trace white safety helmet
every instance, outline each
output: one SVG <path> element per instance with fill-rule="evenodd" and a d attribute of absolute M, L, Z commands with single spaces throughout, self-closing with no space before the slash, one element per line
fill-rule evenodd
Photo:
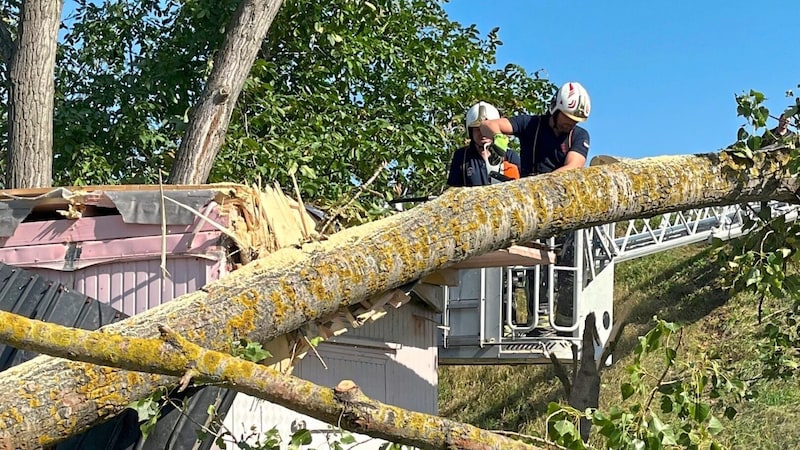
<path fill-rule="evenodd" d="M 587 91 L 579 82 L 568 82 L 561 86 L 553 98 L 550 105 L 550 113 L 552 114 L 559 111 L 571 119 L 580 122 L 584 122 L 588 118 L 591 108 L 591 102 Z"/>
<path fill-rule="evenodd" d="M 499 111 L 492 105 L 486 102 L 481 101 L 469 108 L 466 114 L 466 128 L 475 127 L 480 126 L 481 122 L 485 120 L 492 120 L 500 118 Z"/>

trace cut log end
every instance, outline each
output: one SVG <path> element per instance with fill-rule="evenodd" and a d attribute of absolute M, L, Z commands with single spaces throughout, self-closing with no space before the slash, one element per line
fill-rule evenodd
<path fill-rule="evenodd" d="M 343 380 L 339 382 L 339 384 L 335 387 L 335 391 L 338 393 L 343 393 L 351 391 L 355 389 L 359 389 L 357 385 L 351 380 Z"/>
<path fill-rule="evenodd" d="M 337 400 L 341 402 L 352 403 L 356 401 L 358 397 L 362 395 L 358 386 L 351 380 L 342 380 L 334 389 L 334 394 Z"/>

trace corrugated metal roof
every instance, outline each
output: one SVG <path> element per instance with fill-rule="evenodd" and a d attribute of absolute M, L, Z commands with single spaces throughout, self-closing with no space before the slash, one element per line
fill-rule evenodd
<path fill-rule="evenodd" d="M 211 447 L 211 441 L 195 446 L 198 425 L 206 422 L 208 405 L 217 404 L 217 412 L 225 414 L 233 400 L 236 392 L 214 387 L 188 389 L 177 398 L 178 402 L 186 398 L 189 417 L 172 408 L 165 408 L 156 428 L 145 442 L 140 442 L 141 436 L 136 412 L 129 409 L 110 421 L 95 427 L 56 446 L 56 450 L 137 450 L 191 449 L 206 450 Z M 0 309 L 30 318 L 71 327 L 91 330 L 124 319 L 127 315 L 102 302 L 67 288 L 63 285 L 30 271 L 0 263 Z M 0 371 L 38 356 L 35 352 L 25 351 L 0 344 Z"/>
<path fill-rule="evenodd" d="M 46 279 L 35 273 L 0 263 L 0 309 L 30 318 L 71 327 L 93 330 L 126 317 L 124 314 L 99 301 L 65 288 L 62 284 Z M 0 371 L 30 359 L 38 354 L 32 352 L 24 351 L 0 344 Z"/>

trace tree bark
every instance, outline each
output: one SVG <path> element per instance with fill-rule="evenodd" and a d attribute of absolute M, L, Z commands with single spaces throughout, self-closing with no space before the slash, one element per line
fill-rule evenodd
<path fill-rule="evenodd" d="M 234 15 L 221 49 L 215 58 L 211 75 L 198 101 L 192 109 L 186 133 L 181 142 L 170 172 L 169 184 L 201 184 L 206 182 L 217 154 L 224 141 L 230 118 L 243 85 L 249 74 L 250 69 L 270 26 L 282 4 L 282 0 L 242 0 Z"/>
<path fill-rule="evenodd" d="M 8 128 L 6 188 L 27 188 L 52 186 L 53 134 L 53 109 L 55 92 L 54 73 L 58 34 L 63 0 L 27 0 L 22 2 L 17 39 L 11 52 L 8 77 L 10 84 L 8 103 Z"/>
<path fill-rule="evenodd" d="M 468 189 L 452 188 L 435 200 L 388 218 L 338 233 L 324 241 L 281 250 L 249 264 L 217 282 L 151 310 L 107 327 L 109 332 L 142 337 L 154 336 L 157 325 L 165 325 L 203 347 L 226 352 L 231 341 L 240 338 L 263 342 L 335 312 L 338 308 L 356 303 L 460 261 L 519 242 L 525 242 L 588 226 L 694 208 L 768 199 L 795 201 L 798 182 L 789 169 L 790 149 L 757 152 L 752 164 L 737 160 L 730 153 L 654 158 L 549 174 L 508 183 Z M 120 412 L 130 401 L 148 395 L 156 386 L 177 382 L 175 378 L 115 370 L 43 356 L 0 373 L 0 390 L 3 400 L 0 416 L 0 434 L 17 442 L 56 443 Z"/>
<path fill-rule="evenodd" d="M 586 316 L 584 330 L 582 338 L 582 350 L 579 368 L 574 374 L 570 393 L 568 395 L 568 404 L 582 413 L 588 408 L 598 408 L 601 380 L 594 356 L 594 343 L 597 337 L 595 313 L 591 313 Z M 584 442 L 588 443 L 592 422 L 583 416 L 580 420 L 580 435 Z"/>
<path fill-rule="evenodd" d="M 101 331 L 86 331 L 38 321 L 0 311 L 0 342 L 19 348 L 90 363 L 144 372 L 150 372 L 181 377 L 181 389 L 186 388 L 191 381 L 202 384 L 212 383 L 276 403 L 347 430 L 423 449 L 484 449 L 489 448 L 518 449 L 539 449 L 549 447 L 537 447 L 469 425 L 388 405 L 366 397 L 355 384 L 346 379 L 334 389 L 322 387 L 264 366 L 223 353 L 199 347 L 170 330 L 160 326 L 161 339 L 125 337 Z"/>

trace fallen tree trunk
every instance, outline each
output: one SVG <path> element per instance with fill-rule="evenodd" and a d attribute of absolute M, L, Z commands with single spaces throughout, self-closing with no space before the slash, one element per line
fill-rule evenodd
<path fill-rule="evenodd" d="M 108 331 L 131 336 L 153 337 L 157 325 L 163 324 L 201 346 L 226 352 L 232 341 L 241 338 L 263 342 L 335 312 L 341 306 L 353 304 L 467 258 L 522 242 L 592 225 L 660 214 L 685 209 L 769 199 L 795 201 L 798 182 L 789 171 L 790 150 L 778 149 L 758 153 L 747 166 L 727 153 L 645 159 L 527 178 L 516 182 L 469 189 L 451 189 L 434 201 L 380 221 L 340 232 L 325 241 L 275 252 L 198 291 L 108 327 Z M 175 384 L 176 378 L 121 371 L 49 357 L 39 357 L 0 374 L 0 394 L 4 394 L 0 423 L 0 437 L 35 448 L 61 441 L 119 413 L 132 400 L 146 396 L 158 385 Z"/>
<path fill-rule="evenodd" d="M 0 311 L 0 342 L 22 349 L 101 365 L 181 377 L 181 391 L 191 382 L 202 384 L 212 383 L 276 403 L 347 430 L 398 443 L 425 449 L 478 449 L 495 448 L 532 450 L 557 447 L 543 442 L 544 447 L 530 445 L 520 441 L 466 424 L 381 403 L 365 396 L 355 384 L 348 380 L 343 381 L 335 388 L 327 388 L 243 359 L 197 346 L 169 329 L 160 326 L 161 339 L 120 336 L 101 331 L 87 331 L 33 320 L 14 314 Z M 13 443 L 0 441 L 0 448 L 14 448 Z"/>

